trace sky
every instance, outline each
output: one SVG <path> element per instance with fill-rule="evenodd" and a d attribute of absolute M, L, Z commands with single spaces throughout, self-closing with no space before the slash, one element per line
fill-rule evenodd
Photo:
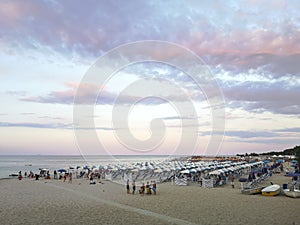
<path fill-rule="evenodd" d="M 11 1 L 1 0 L 0 8 L 0 154 L 122 154 L 174 154 L 232 155 L 242 153 L 278 151 L 300 144 L 300 1 L 271 1 L 181 1 L 177 0 L 163 1 L 75 1 L 71 0 Z M 190 56 L 199 59 L 194 62 Z"/>

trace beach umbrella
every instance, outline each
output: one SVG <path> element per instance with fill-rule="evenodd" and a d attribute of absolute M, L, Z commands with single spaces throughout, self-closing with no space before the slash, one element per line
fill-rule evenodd
<path fill-rule="evenodd" d="M 162 168 L 163 172 L 168 172 L 172 171 L 168 168 L 163 168 L 163 170 Z"/>
<path fill-rule="evenodd" d="M 292 163 L 298 163 L 298 161 L 296 160 L 291 160 Z"/>
<path fill-rule="evenodd" d="M 190 169 L 189 172 L 192 173 L 196 173 L 198 171 L 195 169 Z"/>
<path fill-rule="evenodd" d="M 186 170 L 180 171 L 180 173 L 185 174 L 191 173 L 190 172 L 187 168 Z"/>
<path fill-rule="evenodd" d="M 162 169 L 158 168 L 159 169 L 155 169 L 154 172 L 157 173 L 162 173 L 164 171 Z"/>
<path fill-rule="evenodd" d="M 58 173 L 64 173 L 68 171 L 64 169 L 60 169 L 56 171 L 60 172 Z"/>
<path fill-rule="evenodd" d="M 86 165 L 82 168 L 86 170 L 90 168 L 88 167 L 90 166 Z"/>
<path fill-rule="evenodd" d="M 74 167 L 70 166 L 69 165 L 69 169 L 76 169 Z"/>
<path fill-rule="evenodd" d="M 208 173 L 211 175 L 219 175 L 221 173 L 217 170 L 215 170 L 211 172 Z"/>

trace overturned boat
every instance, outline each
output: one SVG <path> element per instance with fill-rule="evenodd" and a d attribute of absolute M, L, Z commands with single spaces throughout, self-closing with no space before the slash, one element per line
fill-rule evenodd
<path fill-rule="evenodd" d="M 262 189 L 261 192 L 263 196 L 275 196 L 280 194 L 281 190 L 281 189 L 280 185 L 276 184 L 272 184 L 274 185 L 267 186 L 267 187 Z"/>
<path fill-rule="evenodd" d="M 265 187 L 248 187 L 250 188 L 245 188 L 241 190 L 241 193 L 244 194 L 252 195 L 256 194 L 260 194 Z"/>

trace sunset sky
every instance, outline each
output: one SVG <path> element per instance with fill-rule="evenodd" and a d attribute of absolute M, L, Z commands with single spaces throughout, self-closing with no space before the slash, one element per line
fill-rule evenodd
<path fill-rule="evenodd" d="M 190 145 L 186 145 L 186 154 L 232 154 L 281 150 L 300 144 L 300 1 L 178 1 L 74 1 L 70 0 L 62 1 L 49 0 L 39 1 L 9 1 L 1 0 L 0 5 L 0 154 L 175 154 L 183 132 L 188 140 L 187 134 L 197 135 L 197 149 L 193 152 Z M 78 105 L 92 104 L 95 109 L 94 114 L 89 116 L 94 119 L 96 132 L 103 149 L 91 145 L 86 149 L 78 143 L 78 133 L 74 135 L 74 96 L 88 70 L 100 59 L 112 50 L 137 41 L 142 42 L 147 40 L 162 41 L 180 46 L 196 54 L 209 69 L 211 78 L 216 81 L 224 99 L 225 125 L 223 141 L 215 152 L 207 152 L 206 147 L 210 141 L 212 128 L 212 107 L 209 103 L 207 93 L 195 85 L 185 72 L 174 66 L 155 61 L 130 64 L 117 71 L 106 83 L 86 83 L 78 97 Z M 114 106 L 128 106 L 132 106 L 127 116 L 130 133 L 138 140 L 146 140 L 152 135 L 160 131 L 160 127 L 150 128 L 151 121 L 158 119 L 165 124 L 165 135 L 158 147 L 148 151 L 127 149 L 117 136 L 124 129 L 122 121 L 116 123 L 112 116 Z M 138 102 L 140 93 L 138 89 L 129 86 L 140 80 L 144 82 L 139 87 L 148 91 L 165 90 L 165 99 L 152 97 Z M 177 105 L 184 107 L 189 102 L 193 102 L 198 115 L 178 114 Z M 172 52 L 155 50 L 159 58 L 177 58 Z M 88 135 L 92 127 L 80 128 Z M 99 94 L 97 100 L 89 99 L 95 92 Z M 223 135 L 222 129 L 215 134 Z M 124 92 L 130 87 L 132 92 Z M 122 55 L 125 61 L 129 56 Z"/>

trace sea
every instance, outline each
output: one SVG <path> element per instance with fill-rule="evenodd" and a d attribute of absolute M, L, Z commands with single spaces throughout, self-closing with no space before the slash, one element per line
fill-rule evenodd
<path fill-rule="evenodd" d="M 98 169 L 99 165 L 104 166 L 111 164 L 134 163 L 140 163 L 158 161 L 162 162 L 163 161 L 171 158 L 167 155 L 117 155 L 109 156 L 89 155 L 85 156 L 79 155 L 0 155 L 0 178 L 13 178 L 10 174 L 18 174 L 20 170 L 24 176 L 25 172 L 29 173 L 31 170 L 34 174 L 39 173 L 40 169 L 48 169 L 52 174 L 54 170 L 65 169 L 72 167 L 76 168 L 78 166 L 82 167 L 86 166 L 96 166 Z"/>

